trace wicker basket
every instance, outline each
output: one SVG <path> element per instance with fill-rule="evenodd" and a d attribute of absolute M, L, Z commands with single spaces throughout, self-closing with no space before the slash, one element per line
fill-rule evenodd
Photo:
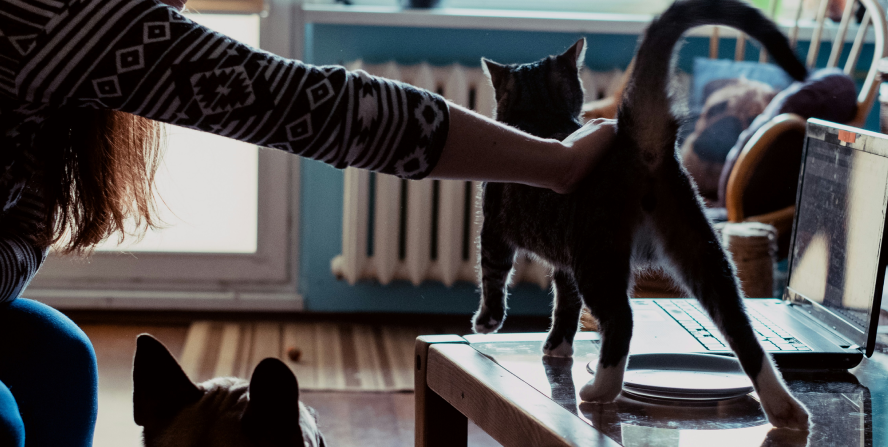
<path fill-rule="evenodd" d="M 744 293 L 747 297 L 760 298 L 772 297 L 774 293 L 773 273 L 777 249 L 777 230 L 772 226 L 767 224 L 755 222 L 745 222 L 741 223 L 726 223 L 720 227 L 722 246 L 731 254 L 737 270 L 737 275 Z"/>

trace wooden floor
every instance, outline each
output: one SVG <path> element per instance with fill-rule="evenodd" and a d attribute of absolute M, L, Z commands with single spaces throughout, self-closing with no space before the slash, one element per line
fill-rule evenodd
<path fill-rule="evenodd" d="M 151 333 L 165 344 L 176 357 L 181 355 L 189 322 L 178 317 L 174 323 L 148 322 L 102 322 L 103 318 L 81 318 L 71 315 L 92 341 L 96 351 L 99 368 L 99 411 L 94 447 L 141 447 L 141 430 L 132 420 L 132 392 L 131 369 L 136 336 L 141 333 Z M 330 447 L 369 446 L 413 446 L 414 409 L 412 393 L 360 392 L 316 392 L 306 391 L 302 393 L 302 401 L 318 410 L 321 427 Z M 500 445 L 470 422 L 469 427 L 469 446 L 495 446 Z"/>
<path fill-rule="evenodd" d="M 136 336 L 141 333 L 150 333 L 162 341 L 176 357 L 181 355 L 188 327 L 195 316 L 178 314 L 146 316 L 142 314 L 70 314 L 94 343 L 99 367 L 99 411 L 94 447 L 141 447 L 141 430 L 132 420 L 132 391 L 131 370 Z M 314 392 L 304 391 L 301 399 L 318 411 L 322 429 L 331 447 L 368 446 L 413 446 L 414 409 L 412 393 L 328 392 Z M 525 320 L 514 318 L 506 321 L 508 331 L 546 331 L 547 319 Z M 469 446 L 498 446 L 496 442 L 469 422 Z M 439 330 L 459 332 L 458 328 L 467 325 L 468 317 L 463 323 L 459 318 L 441 325 Z M 355 321 L 353 316 L 338 318 L 342 321 Z M 220 320 L 230 319 L 229 315 L 219 315 Z M 883 311 L 883 317 L 888 323 L 888 313 Z"/>

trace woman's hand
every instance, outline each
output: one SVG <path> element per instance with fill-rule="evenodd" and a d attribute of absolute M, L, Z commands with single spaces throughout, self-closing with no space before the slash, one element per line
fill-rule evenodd
<path fill-rule="evenodd" d="M 564 194 L 574 191 L 581 181 L 588 176 L 598 164 L 603 155 L 610 149 L 616 134 L 616 120 L 599 118 L 588 122 L 578 130 L 566 138 L 562 143 L 567 151 L 565 155 L 566 167 L 564 174 L 557 178 L 554 185 L 550 187 L 553 191 Z"/>

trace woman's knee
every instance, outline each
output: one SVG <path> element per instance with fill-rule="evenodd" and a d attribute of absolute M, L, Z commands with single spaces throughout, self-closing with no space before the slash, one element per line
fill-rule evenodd
<path fill-rule="evenodd" d="M 7 305 L 0 306 L 0 368 L 0 378 L 13 392 L 21 414 L 27 423 L 26 430 L 29 445 L 48 446 L 66 445 L 75 446 L 87 446 L 91 444 L 97 411 L 98 398 L 98 377 L 95 353 L 89 339 L 69 318 L 47 306 L 27 299 L 18 299 Z"/>
<path fill-rule="evenodd" d="M 0 445 L 14 447 L 23 447 L 25 436 L 24 425 L 16 402 L 13 396 L 7 387 L 0 381 Z"/>
<path fill-rule="evenodd" d="M 85 333 L 68 318 L 57 310 L 35 301 L 20 298 L 0 308 L 0 355 L 7 367 L 0 366 L 0 380 L 19 378 L 49 379 L 55 381 L 77 383 L 83 392 L 94 394 L 98 378 L 95 352 L 91 343 Z"/>
<path fill-rule="evenodd" d="M 20 298 L 5 306 L 0 312 L 0 333 L 6 332 L 19 342 L 7 344 L 16 351 L 26 348 L 24 352 L 32 358 L 62 357 L 69 361 L 75 361 L 95 366 L 95 353 L 91 343 L 85 333 L 72 321 L 62 313 L 44 304 L 31 300 Z"/>

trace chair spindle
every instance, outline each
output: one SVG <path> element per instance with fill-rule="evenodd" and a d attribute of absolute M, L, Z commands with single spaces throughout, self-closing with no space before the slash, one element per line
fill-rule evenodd
<path fill-rule="evenodd" d="M 857 3 L 855 0 L 846 1 L 845 6 L 838 31 L 833 42 L 829 59 L 827 65 L 828 68 L 836 67 L 837 65 L 843 49 L 848 27 L 853 10 L 853 6 Z"/>
<path fill-rule="evenodd" d="M 821 38 L 824 25 L 826 12 L 828 4 L 828 0 L 821 0 L 818 10 L 817 17 L 817 24 L 814 30 L 814 32 L 811 38 L 806 64 L 808 68 L 814 67 L 818 54 L 821 42 Z"/>
<path fill-rule="evenodd" d="M 844 70 L 845 73 L 851 75 L 857 63 L 871 20 L 871 14 L 869 9 L 867 9 L 859 26 L 858 31 L 849 54 Z"/>

